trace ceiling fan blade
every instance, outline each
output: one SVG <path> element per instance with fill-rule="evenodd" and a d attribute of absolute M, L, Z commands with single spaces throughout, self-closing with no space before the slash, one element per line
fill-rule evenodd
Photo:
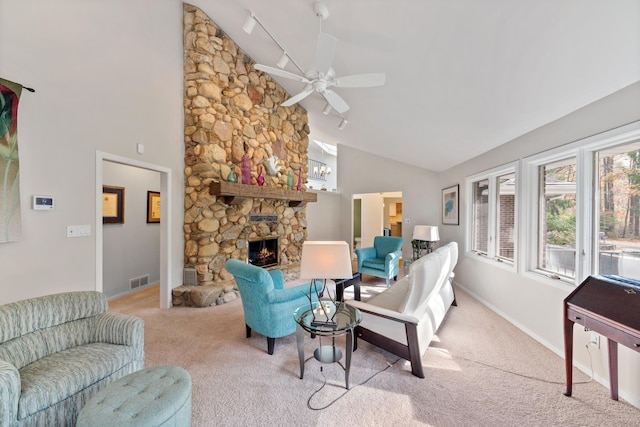
<path fill-rule="evenodd" d="M 309 84 L 310 82 L 306 77 L 285 71 L 281 69 L 268 66 L 260 64 L 254 64 L 254 69 L 265 72 L 269 74 L 285 78 L 299 81 L 305 83 Z"/>
<path fill-rule="evenodd" d="M 335 111 L 341 114 L 349 110 L 349 106 L 343 98 L 338 95 L 338 94 L 331 90 L 325 90 L 322 94 L 327 101 Z"/>
<path fill-rule="evenodd" d="M 288 99 L 280 105 L 286 107 L 287 107 L 295 104 L 306 97 L 311 94 L 314 90 L 313 86 L 309 85 L 307 85 L 302 92 L 299 93 Z"/>
<path fill-rule="evenodd" d="M 316 54 L 316 61 L 315 65 L 317 72 L 326 75 L 331 67 L 334 57 L 338 40 L 329 34 L 320 32 L 317 39 Z"/>
<path fill-rule="evenodd" d="M 385 84 L 386 77 L 385 73 L 369 73 L 367 74 L 362 74 L 346 76 L 338 78 L 334 81 L 334 85 L 338 87 L 350 87 L 354 88 L 359 87 L 370 87 L 381 86 Z"/>

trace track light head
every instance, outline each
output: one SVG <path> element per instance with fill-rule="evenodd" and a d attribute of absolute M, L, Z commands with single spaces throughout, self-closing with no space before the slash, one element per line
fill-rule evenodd
<path fill-rule="evenodd" d="M 328 115 L 331 111 L 332 108 L 330 104 L 328 103 L 327 103 L 322 111 L 324 115 Z"/>
<path fill-rule="evenodd" d="M 247 34 L 251 34 L 256 24 L 256 20 L 254 14 L 250 11 L 248 16 L 245 21 L 242 28 Z"/>
<path fill-rule="evenodd" d="M 347 120 L 343 118 L 340 123 L 338 127 L 339 130 L 343 130 L 346 126 L 348 123 L 348 121 Z"/>

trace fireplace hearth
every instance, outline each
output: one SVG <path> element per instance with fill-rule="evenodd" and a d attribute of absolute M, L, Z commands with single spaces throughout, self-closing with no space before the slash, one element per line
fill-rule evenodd
<path fill-rule="evenodd" d="M 271 238 L 257 239 L 249 241 L 248 246 L 248 263 L 256 266 L 263 267 L 278 265 L 278 237 L 269 237 Z"/>

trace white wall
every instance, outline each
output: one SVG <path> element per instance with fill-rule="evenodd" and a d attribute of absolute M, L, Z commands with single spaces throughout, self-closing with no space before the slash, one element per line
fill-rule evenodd
<path fill-rule="evenodd" d="M 465 200 L 461 197 L 460 226 L 441 227 L 441 239 L 458 241 L 462 253 L 456 271 L 456 282 L 494 310 L 560 355 L 564 355 L 562 315 L 563 300 L 574 287 L 556 281 L 535 276 L 518 274 L 496 263 L 487 262 L 480 257 L 464 252 L 465 228 Z M 464 182 L 466 177 L 497 166 L 630 123 L 640 119 L 640 82 L 579 110 L 563 118 L 529 133 L 485 154 L 449 170 L 439 177 L 442 187 L 459 182 L 461 195 L 465 194 Z M 640 354 L 625 348 L 620 348 L 619 387 L 621 397 L 640 407 L 640 384 L 637 379 L 640 368 Z M 581 328 L 575 327 L 574 363 L 590 374 L 589 359 L 585 346 L 589 337 Z M 608 387 L 608 365 L 605 344 L 595 351 L 593 362 L 596 377 Z M 524 239 L 525 234 L 521 234 L 519 239 Z"/>
<path fill-rule="evenodd" d="M 402 231 L 405 242 L 403 246 L 403 258 L 408 259 L 412 258 L 411 239 L 414 224 L 440 224 L 440 185 L 435 173 L 416 167 L 370 154 L 342 145 L 338 145 L 338 189 L 342 201 L 340 207 L 341 239 L 349 242 L 351 238 L 352 198 L 354 194 L 389 192 L 402 192 L 403 212 L 403 227 Z M 367 165 L 367 168 L 357 167 L 353 165 Z"/>
<path fill-rule="evenodd" d="M 343 238 L 340 233 L 340 216 L 336 213 L 340 212 L 341 200 L 340 194 L 332 192 L 322 191 L 317 191 L 317 202 L 311 203 L 307 203 L 306 212 L 308 240 L 332 241 L 343 240 L 350 241 Z"/>
<path fill-rule="evenodd" d="M 157 172 L 110 162 L 103 162 L 103 184 L 125 188 L 124 219 L 124 224 L 103 224 L 103 293 L 110 298 L 131 292 L 128 280 L 145 275 L 149 276 L 148 284 L 158 283 L 160 279 L 160 223 L 147 223 L 147 191 L 153 191 L 160 192 L 160 174 Z"/>
<path fill-rule="evenodd" d="M 159 2 L 148 0 L 79 1 L 71 0 L 3 0 L 0 6 L 0 76 L 36 89 L 35 93 L 23 91 L 19 109 L 18 130 L 22 208 L 22 241 L 0 245 L 0 303 L 57 292 L 96 289 L 96 244 L 95 229 L 96 207 L 96 150 L 172 169 L 173 226 L 170 262 L 172 266 L 171 288 L 181 284 L 184 242 L 182 231 L 184 181 L 182 33 L 182 2 L 175 0 Z M 51 212 L 30 210 L 29 199 L 34 193 L 56 196 L 56 209 Z M 92 225 L 92 235 L 88 237 L 66 238 L 67 225 Z M 136 154 L 136 142 L 145 144 L 144 154 Z"/>

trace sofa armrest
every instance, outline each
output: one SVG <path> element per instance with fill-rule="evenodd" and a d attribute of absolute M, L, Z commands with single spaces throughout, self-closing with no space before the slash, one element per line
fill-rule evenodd
<path fill-rule="evenodd" d="M 104 342 L 114 344 L 131 346 L 136 349 L 136 358 L 139 360 L 144 360 L 144 323 L 143 319 L 130 315 L 113 312 L 108 312 L 97 316 L 95 332 L 93 338 L 93 342 Z"/>
<path fill-rule="evenodd" d="M 19 372 L 16 367 L 6 361 L 0 360 L 0 426 L 9 426 L 17 423 L 18 403 L 21 392 L 21 380 Z"/>
<path fill-rule="evenodd" d="M 375 316 L 384 318 L 401 323 L 407 323 L 416 324 L 420 321 L 418 318 L 412 315 L 402 313 L 392 310 L 380 307 L 360 301 L 352 300 L 348 300 L 346 303 L 357 308 L 364 313 L 366 313 Z"/>

